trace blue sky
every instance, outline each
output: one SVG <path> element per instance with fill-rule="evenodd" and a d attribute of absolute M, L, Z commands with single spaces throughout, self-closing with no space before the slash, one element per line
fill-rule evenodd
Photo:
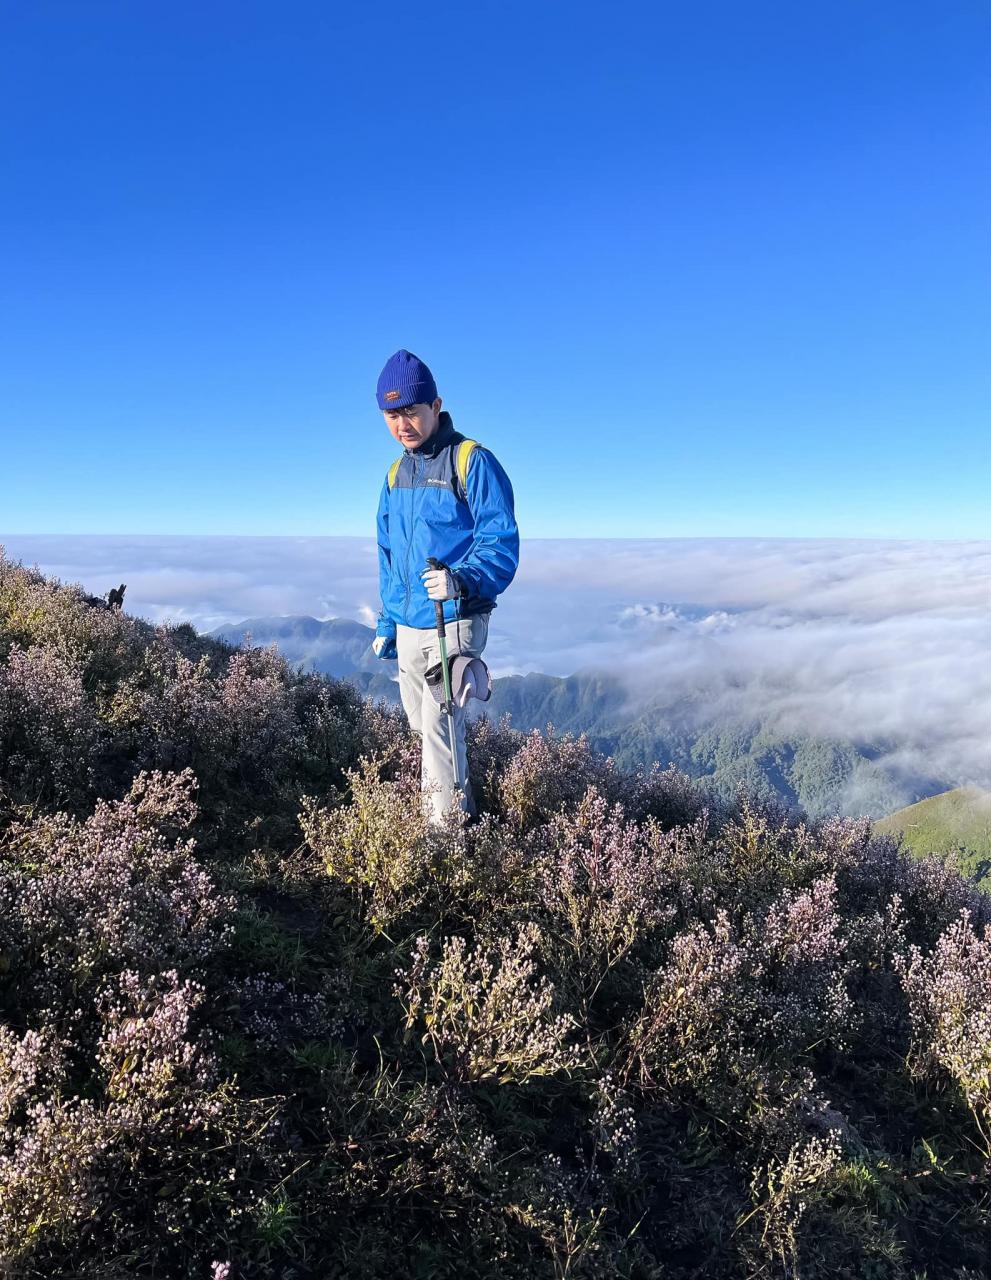
<path fill-rule="evenodd" d="M 989 145 L 991 14 L 983 2 L 895 3 L 497 4 L 157 3 L 34 0 L 5 10 L 0 58 L 0 434 L 4 475 L 0 528 L 21 533 L 369 535 L 383 472 L 396 451 L 373 401 L 376 376 L 387 355 L 404 345 L 429 362 L 457 426 L 494 449 L 512 476 L 523 537 L 986 537 L 991 468 Z"/>

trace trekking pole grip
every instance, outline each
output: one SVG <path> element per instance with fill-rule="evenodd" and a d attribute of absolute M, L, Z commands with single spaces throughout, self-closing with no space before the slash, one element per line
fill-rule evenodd
<path fill-rule="evenodd" d="M 446 637 L 446 632 L 442 601 L 435 601 L 435 618 L 438 634 L 442 637 Z M 433 570 L 446 569 L 445 565 L 435 557 L 428 557 L 427 560 L 428 567 Z"/>

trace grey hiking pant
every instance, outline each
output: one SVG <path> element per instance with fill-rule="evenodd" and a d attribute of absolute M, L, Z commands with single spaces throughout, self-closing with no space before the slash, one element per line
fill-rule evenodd
<path fill-rule="evenodd" d="M 450 718 L 435 699 L 424 678 L 426 670 L 440 661 L 439 639 L 435 628 L 421 629 L 397 624 L 397 651 L 401 700 L 412 730 L 422 738 L 421 782 L 424 812 L 431 823 L 438 824 L 456 799 L 462 809 L 474 814 L 475 809 L 469 784 L 465 743 L 466 709 L 455 706 L 454 727 L 462 787 L 459 792 L 455 786 L 450 737 Z M 487 641 L 489 614 L 481 614 L 446 623 L 446 643 L 449 658 L 456 653 L 479 658 Z"/>

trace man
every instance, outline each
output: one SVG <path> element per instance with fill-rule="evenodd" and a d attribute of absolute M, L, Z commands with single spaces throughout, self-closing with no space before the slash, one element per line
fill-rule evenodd
<path fill-rule="evenodd" d="M 456 432 L 427 365 L 403 348 L 389 358 L 377 382 L 377 401 L 392 436 L 405 449 L 388 474 L 380 495 L 377 524 L 382 609 L 377 622 L 373 651 L 383 659 L 398 658 L 401 699 L 411 727 L 422 739 L 421 783 L 425 816 L 432 825 L 440 825 L 447 810 L 455 803 L 472 815 L 476 812 L 469 784 L 465 743 L 466 710 L 456 704 L 453 722 L 458 763 L 457 784 L 452 754 L 451 719 L 427 684 L 424 674 L 441 661 L 434 602 L 443 602 L 449 658 L 457 654 L 480 658 L 488 636 L 489 617 L 498 596 L 510 585 L 518 566 L 519 542 L 512 487 L 506 473 L 491 452 Z M 441 562 L 443 568 L 428 568 L 428 557 Z"/>

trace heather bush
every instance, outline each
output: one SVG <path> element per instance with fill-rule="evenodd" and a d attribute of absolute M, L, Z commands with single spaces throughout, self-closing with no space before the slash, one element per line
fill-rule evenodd
<path fill-rule="evenodd" d="M 754 1169 L 750 1189 L 764 1253 L 779 1262 L 782 1274 L 799 1275 L 799 1253 L 798 1228 L 807 1211 L 828 1192 L 830 1175 L 840 1161 L 842 1151 L 839 1136 L 834 1129 L 823 1137 L 814 1136 L 793 1145 L 784 1158 L 772 1157 L 768 1164 Z"/>
<path fill-rule="evenodd" d="M 657 763 L 628 774 L 618 769 L 613 760 L 594 751 L 585 735 L 556 737 L 550 725 L 545 735 L 536 730 L 528 734 L 512 729 L 508 714 L 496 724 L 484 715 L 469 723 L 468 736 L 469 773 L 481 808 L 524 827 L 550 819 L 562 806 L 579 802 L 591 785 L 612 803 L 621 802 L 628 816 L 639 821 L 653 816 L 666 828 L 692 824 L 706 811 L 713 815 L 722 813 L 726 806 L 708 791 L 705 781 L 697 782 L 672 765 L 664 768 Z"/>
<path fill-rule="evenodd" d="M 51 644 L 23 649 L 16 643 L 9 648 L 4 665 L 0 665 L 0 759 L 5 763 L 0 784 L 0 813 L 16 804 L 78 806 L 103 777 L 101 768 L 106 736 L 93 708 L 84 695 L 82 663 L 76 654 Z"/>
<path fill-rule="evenodd" d="M 275 1051 L 298 1042 L 342 1037 L 344 1026 L 340 1012 L 333 1010 L 326 993 L 294 990 L 284 981 L 264 972 L 259 972 L 237 979 L 231 984 L 230 993 L 237 998 L 239 1005 L 239 1021 L 241 1033 L 256 1042 L 260 1048 Z M 338 1011 L 345 1006 L 343 1001 L 337 1000 Z"/>
<path fill-rule="evenodd" d="M 175 969 L 149 980 L 130 970 L 123 970 L 97 999 L 103 1028 L 96 1048 L 96 1059 L 110 1101 L 121 1102 L 134 1098 L 159 1102 L 190 1084 L 196 1090 L 206 1090 L 216 1077 L 216 1061 L 190 1035 L 191 1022 L 204 999 L 204 987 L 189 980 L 181 983 Z"/>
<path fill-rule="evenodd" d="M 79 585 L 62 585 L 59 580 L 7 560 L 0 544 L 0 660 L 4 659 L 14 646 L 23 650 L 51 648 L 75 655 L 87 694 L 98 694 L 113 686 L 138 660 L 153 629 L 149 624 L 128 617 L 121 612 L 90 608 Z"/>
<path fill-rule="evenodd" d="M 193 820 L 195 780 L 188 771 L 180 775 L 139 774 L 124 801 L 100 804 L 84 823 L 60 813 L 14 824 L 0 841 L 0 939 L 5 971 L 0 977 L 0 1009 L 24 1012 L 47 1005 L 50 1016 L 71 1017 L 79 1001 L 105 977 L 129 968 L 148 974 L 175 967 L 189 973 L 203 969 L 230 937 L 233 900 L 221 892 L 195 858 L 192 840 L 177 840 L 166 831 L 186 828 Z"/>
<path fill-rule="evenodd" d="M 546 736 L 535 730 L 526 736 L 511 730 L 505 721 L 495 728 L 487 721 L 479 721 L 469 745 L 469 773 L 485 808 L 526 827 L 548 819 L 563 805 L 579 801 L 591 784 L 606 792 L 615 770 L 612 761 L 597 754 L 590 746 L 586 736 L 554 738 L 550 727 Z"/>
<path fill-rule="evenodd" d="M 617 773 L 610 798 L 623 804 L 629 818 L 641 821 L 653 817 L 665 831 L 692 826 L 703 818 L 714 827 L 721 827 L 732 815 L 733 809 L 710 785 L 709 778 L 694 779 L 672 764 L 664 767 L 655 761 L 650 767 L 639 767 L 631 774 Z"/>
<path fill-rule="evenodd" d="M 239 649 L 198 636 L 189 626 L 154 626 L 120 612 L 91 606 L 79 587 L 66 587 L 5 559 L 0 550 L 0 818 L 18 806 L 60 807 L 81 817 L 98 798 L 124 794 L 138 769 L 178 772 L 192 767 L 200 785 L 201 844 L 212 848 L 223 839 L 243 845 L 263 838 L 287 844 L 297 835 L 296 816 L 302 794 L 342 783 L 344 769 L 354 766 L 367 735 L 363 727 L 365 708 L 356 691 L 346 683 L 293 672 L 274 649 Z"/>
<path fill-rule="evenodd" d="M 622 804 L 612 806 L 592 787 L 574 809 L 547 825 L 545 839 L 547 853 L 537 862 L 536 897 L 549 917 L 549 930 L 565 951 L 558 963 L 570 986 L 576 989 L 584 1012 L 609 971 L 637 945 L 645 943 L 654 931 L 673 920 L 676 915 L 662 847 L 669 842 L 660 830 L 625 821 Z"/>
<path fill-rule="evenodd" d="M 571 1070 L 581 1062 L 580 1050 L 570 1040 L 576 1024 L 568 1014 L 554 1013 L 555 990 L 545 976 L 538 976 L 534 956 L 540 935 L 534 925 L 523 926 L 515 938 L 501 938 L 492 950 L 469 950 L 463 937 L 445 939 L 439 960 L 430 964 L 429 941 L 424 935 L 416 940 L 410 969 L 398 971 L 397 993 L 405 1005 L 405 1028 L 410 1032 L 422 1018 L 425 1029 L 422 1039 L 431 1043 L 437 1061 L 453 1081 L 482 1080 L 522 1083 L 535 1076 Z"/>
<path fill-rule="evenodd" d="M 20 1035 L 0 1023 L 0 1129 L 25 1120 L 31 1106 L 39 1102 L 48 1094 L 62 1089 L 66 1077 L 65 1052 L 68 1042 L 58 1038 L 50 1027 L 42 1030 L 29 1030 Z"/>
<path fill-rule="evenodd" d="M 976 923 L 991 923 L 991 897 L 960 873 L 952 858 L 935 855 L 919 859 L 903 849 L 895 836 L 873 833 L 870 820 L 829 818 L 808 826 L 801 822 L 796 829 L 803 847 L 802 859 L 805 864 L 815 863 L 823 875 L 833 869 L 837 875 L 839 910 L 851 919 L 885 915 L 895 900 L 903 907 L 903 924 L 911 941 L 928 949 L 965 908 Z"/>
<path fill-rule="evenodd" d="M 375 703 L 367 702 L 357 731 L 360 757 L 376 760 L 381 778 L 410 786 L 419 785 L 421 774 L 421 749 L 419 736 L 410 731 L 404 711 L 381 701 Z"/>
<path fill-rule="evenodd" d="M 814 830 L 801 821 L 797 822 L 784 804 L 774 799 L 759 801 L 743 794 L 738 815 L 730 819 L 721 831 L 718 846 L 723 862 L 721 879 L 736 886 L 739 909 L 746 910 L 765 902 L 780 885 L 796 886 L 808 884 L 810 880 L 829 870 L 824 854 L 818 847 Z"/>
<path fill-rule="evenodd" d="M 223 671 L 215 674 L 209 655 L 203 654 L 196 663 L 173 650 L 148 649 L 144 668 L 122 684 L 110 710 L 110 722 L 130 743 L 130 752 L 146 769 L 194 770 L 206 803 L 222 818 L 233 823 L 269 802 L 277 810 L 288 801 L 285 796 L 306 756 L 305 732 L 296 715 L 292 688 L 285 662 L 271 649 L 234 652 Z"/>
<path fill-rule="evenodd" d="M 512 728 L 510 715 L 504 715 L 497 724 L 484 714 L 467 722 L 466 739 L 469 773 L 479 807 L 488 813 L 497 813 L 500 803 L 500 781 L 526 740 L 526 735 Z"/>
<path fill-rule="evenodd" d="M 913 1031 L 912 1067 L 923 1076 L 939 1069 L 958 1085 L 973 1118 L 984 1154 L 991 1162 L 991 941 L 986 924 L 979 935 L 971 924 L 969 911 L 963 908 L 958 919 L 942 934 L 932 952 L 924 954 L 913 944 L 908 954 L 894 957 L 909 1005 Z"/>
<path fill-rule="evenodd" d="M 636 1106 L 633 1094 L 621 1086 L 610 1071 L 605 1071 L 593 1084 L 595 1107 L 591 1124 L 596 1154 L 608 1161 L 609 1167 L 617 1181 L 625 1183 L 636 1178 L 640 1171 Z"/>
<path fill-rule="evenodd" d="M 56 1047 L 30 1032 L 14 1048 L 12 1067 L 21 1093 L 20 1106 L 0 1117 L 0 1257 L 17 1275 L 68 1274 L 93 1277 L 119 1273 L 120 1245 L 170 1273 L 206 1257 L 212 1232 L 237 1229 L 238 1220 L 250 1207 L 250 1194 L 238 1175 L 259 1162 L 261 1134 L 269 1119 L 258 1106 L 242 1104 L 220 1085 L 217 1061 L 194 1023 L 206 996 L 203 988 L 170 972 L 146 979 L 125 970 L 100 993 L 95 1003 L 100 1028 L 94 1045 L 85 1039 Z M 248 1120 L 257 1127 L 256 1146 L 245 1155 L 237 1136 Z M 61 1085 L 71 1073 L 78 1079 L 85 1068 L 84 1093 L 71 1095 Z M 10 1033 L 0 1036 L 0 1053 L 11 1047 Z"/>
<path fill-rule="evenodd" d="M 268 1145 L 269 1113 L 249 1099 L 239 1099 L 226 1084 L 207 1019 L 220 1019 L 223 1005 L 209 999 L 206 981 L 218 979 L 228 948 L 234 902 L 196 861 L 193 841 L 183 837 L 196 819 L 196 780 L 188 770 L 181 775 L 139 774 L 123 801 L 99 803 L 85 822 L 62 814 L 38 816 L 12 824 L 0 842 L 0 1256 L 19 1275 L 65 1274 L 70 1259 L 78 1275 L 114 1275 L 115 1242 L 121 1237 L 148 1262 L 171 1270 L 207 1252 L 217 1231 L 239 1236 L 253 1193 L 238 1181 L 240 1169 L 274 1181 L 284 1173 L 285 1154 Z M 255 1130 L 251 1143 L 241 1140 L 248 1118 Z M 81 1237 L 89 1241 L 82 1261 L 75 1258 Z"/>
<path fill-rule="evenodd" d="M 657 1090 L 671 1100 L 694 1097 L 753 1140 L 779 1145 L 781 1136 L 808 1126 L 810 1117 L 822 1111 L 811 1066 L 826 1046 L 842 1051 L 857 1013 L 846 985 L 852 965 L 847 956 L 841 921 L 835 910 L 835 883 L 824 878 L 802 893 L 787 890 L 761 916 L 747 916 L 739 930 L 721 908 L 713 925 L 696 925 L 673 939 L 669 961 L 651 979 L 643 1009 L 630 1030 L 626 1075 L 636 1077 L 647 1091 Z"/>
<path fill-rule="evenodd" d="M 471 825 L 454 805 L 440 833 L 426 823 L 422 808 L 419 762 L 414 769 L 406 768 L 405 743 L 393 743 L 381 756 L 361 759 L 359 768 L 346 771 L 348 789 L 331 793 L 329 805 L 306 796 L 299 818 L 304 838 L 333 881 L 353 893 L 367 922 L 377 931 L 400 921 L 470 921 L 474 929 L 495 929 L 533 900 L 537 876 L 536 845 L 521 839 L 517 827 L 488 814 Z"/>
<path fill-rule="evenodd" d="M 314 852 L 322 859 L 329 876 L 356 891 L 364 903 L 370 921 L 379 927 L 416 907 L 425 896 L 433 866 L 433 843 L 429 840 L 421 803 L 419 779 L 405 775 L 395 782 L 382 781 L 378 762 L 364 758 L 359 769 L 348 771 L 349 803 L 340 795 L 330 807 L 319 806 L 313 797 L 305 798 L 300 817 L 301 830 Z"/>
<path fill-rule="evenodd" d="M 292 683 L 293 710 L 302 735 L 299 785 L 303 794 L 308 786 L 325 788 L 341 779 L 347 769 L 354 766 L 362 755 L 369 733 L 365 721 L 373 715 L 371 706 L 363 703 L 354 689 L 347 683 L 312 674 L 304 674 L 295 677 Z"/>

